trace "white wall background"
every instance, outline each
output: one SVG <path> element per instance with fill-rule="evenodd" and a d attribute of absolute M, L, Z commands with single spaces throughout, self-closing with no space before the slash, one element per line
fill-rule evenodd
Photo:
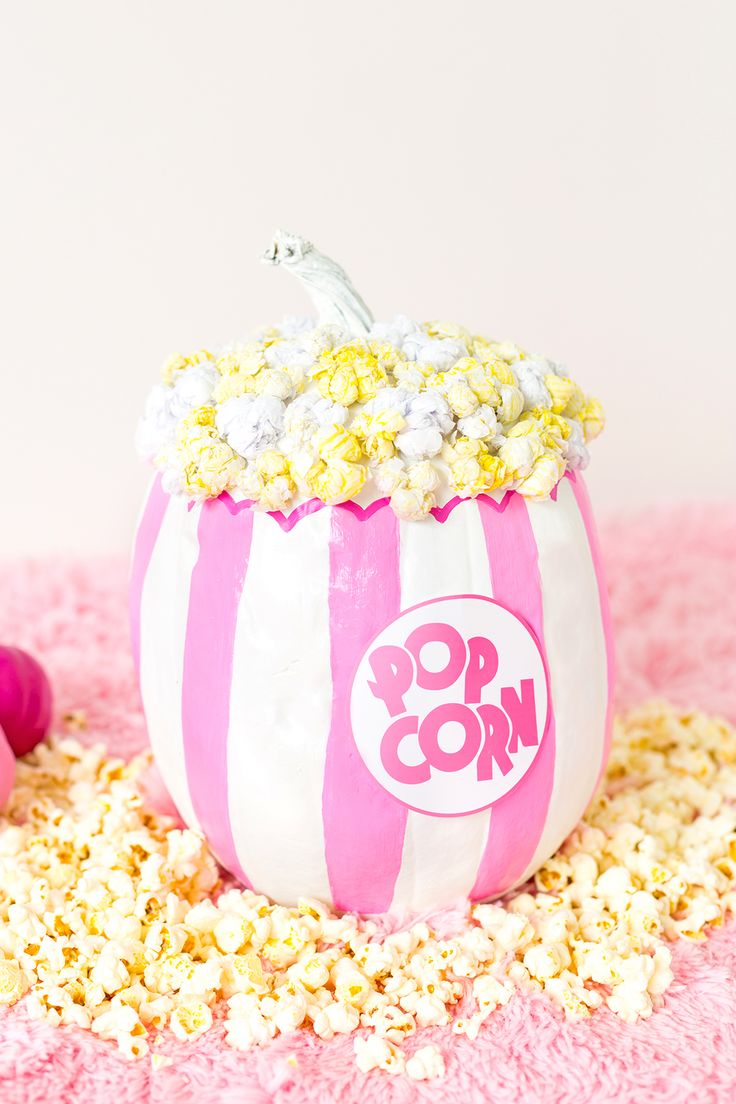
<path fill-rule="evenodd" d="M 2 6 L 0 57 L 1 148 L 0 231 L 2 554 L 125 549 L 147 476 L 134 455 L 132 436 L 137 413 L 166 353 L 224 341 L 306 305 L 295 281 L 256 262 L 277 224 L 304 234 L 345 265 L 377 316 L 448 317 L 567 361 L 574 376 L 605 401 L 610 426 L 595 446 L 589 479 L 600 510 L 690 496 L 729 496 L 734 471 L 736 197 L 736 83 L 733 58 L 736 6 L 728 0 L 535 1 L 401 0 L 282 2 L 46 2 Z"/>

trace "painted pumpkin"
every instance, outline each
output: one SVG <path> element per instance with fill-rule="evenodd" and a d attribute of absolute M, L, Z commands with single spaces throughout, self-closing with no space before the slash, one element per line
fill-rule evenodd
<path fill-rule="evenodd" d="M 158 475 L 144 507 L 135 547 L 131 588 L 133 641 L 150 738 L 160 772 L 185 822 L 202 830 L 218 858 L 241 882 L 285 904 L 305 895 L 362 913 L 429 909 L 469 896 L 477 900 L 499 895 L 527 879 L 571 831 L 592 796 L 605 764 L 610 739 L 613 665 L 606 593 L 587 491 L 579 472 L 569 471 L 544 501 L 531 501 L 513 488 L 467 497 L 449 495 L 421 521 L 395 516 L 387 496 L 330 504 L 308 497 L 288 511 L 267 511 L 229 493 L 195 502 L 166 492 Z"/>

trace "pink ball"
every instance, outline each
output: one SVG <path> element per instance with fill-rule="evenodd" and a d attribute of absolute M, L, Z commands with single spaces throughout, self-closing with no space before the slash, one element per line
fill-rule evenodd
<path fill-rule="evenodd" d="M 15 776 L 15 757 L 11 748 L 1 728 L 0 731 L 0 810 L 3 807 L 8 797 L 13 785 Z"/>
<path fill-rule="evenodd" d="M 52 706 L 52 696 L 49 681 L 42 667 L 32 656 L 18 648 L 0 646 L 0 726 L 13 753 L 17 756 L 27 754 L 44 738 L 50 725 Z M 0 778 L 3 769 L 0 763 Z"/>

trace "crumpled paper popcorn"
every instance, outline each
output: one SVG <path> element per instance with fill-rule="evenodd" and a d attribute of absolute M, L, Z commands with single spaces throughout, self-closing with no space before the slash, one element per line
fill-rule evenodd
<path fill-rule="evenodd" d="M 587 443 L 604 428 L 601 404 L 583 392 L 563 367 L 546 358 L 528 354 L 514 344 L 476 336 L 453 322 L 418 323 L 399 315 L 390 322 L 375 322 L 366 337 L 355 339 L 333 324 L 316 326 L 308 319 L 287 319 L 279 326 L 264 327 L 249 340 L 214 353 L 205 350 L 169 358 L 147 401 L 135 438 L 139 452 L 161 470 L 165 491 L 200 500 L 227 492 L 250 499 L 262 510 L 280 510 L 315 497 L 331 505 L 371 492 L 381 496 L 386 483 L 383 465 L 398 457 L 407 465 L 462 451 L 466 441 L 476 441 L 482 448 L 472 455 L 465 451 L 453 468 L 438 468 L 439 486 L 423 495 L 403 484 L 390 491 L 391 505 L 402 519 L 420 520 L 454 494 L 467 497 L 511 489 L 531 498 L 547 498 L 565 472 L 584 468 L 588 462 Z M 323 436 L 342 426 L 356 437 L 357 447 L 352 458 L 322 455 Z M 280 467 L 278 478 L 263 478 L 263 463 Z"/>

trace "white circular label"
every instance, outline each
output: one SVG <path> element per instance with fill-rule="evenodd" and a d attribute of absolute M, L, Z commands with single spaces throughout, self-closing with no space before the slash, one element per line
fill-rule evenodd
<path fill-rule="evenodd" d="M 457 816 L 484 809 L 513 789 L 529 770 L 544 737 L 548 710 L 548 680 L 540 647 L 530 628 L 507 608 L 484 596 L 468 595 L 435 599 L 404 611 L 371 642 L 357 667 L 351 691 L 351 722 L 355 741 L 364 763 L 382 787 L 407 806 L 427 814 Z"/>

